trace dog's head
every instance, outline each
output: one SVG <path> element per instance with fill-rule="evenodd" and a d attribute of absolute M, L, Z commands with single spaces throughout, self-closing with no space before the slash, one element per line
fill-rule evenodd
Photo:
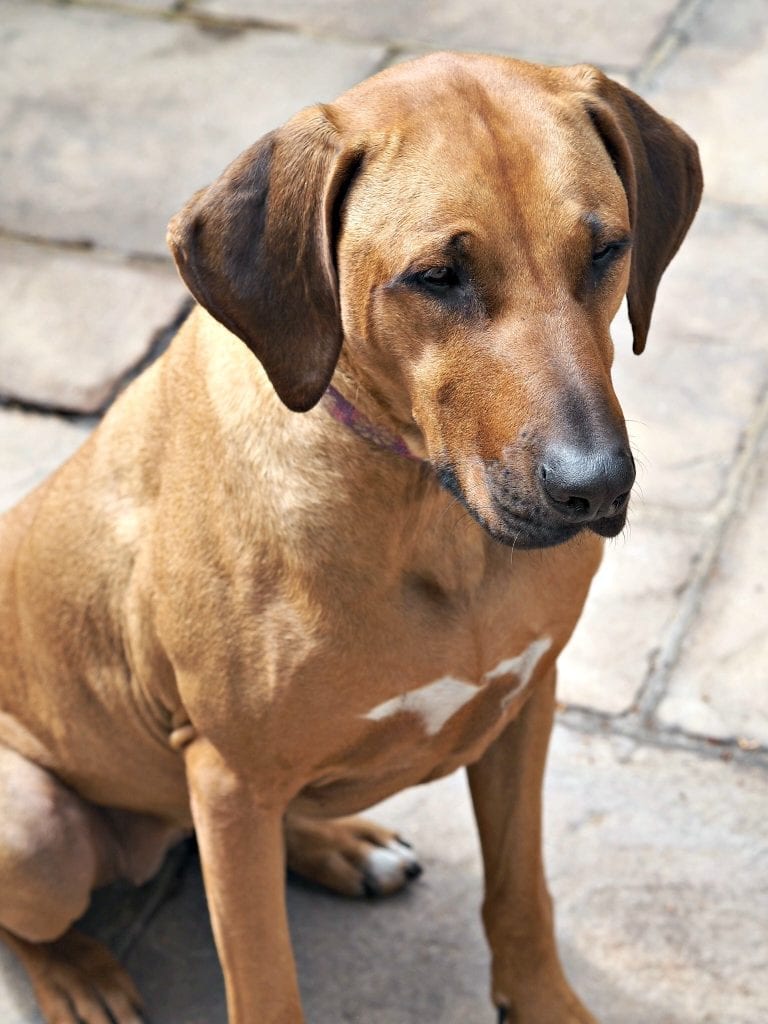
<path fill-rule="evenodd" d="M 308 410 L 323 396 L 344 344 L 345 366 L 400 431 L 424 450 L 442 481 L 495 538 L 523 547 L 540 547 L 566 540 L 584 528 L 613 537 L 624 525 L 634 466 L 619 405 L 611 385 L 612 344 L 608 328 L 626 293 L 637 353 L 643 351 L 658 281 L 690 225 L 701 194 L 701 173 L 694 143 L 632 93 L 591 67 L 545 68 L 503 58 L 440 54 L 396 67 L 361 84 L 332 104 L 308 109 L 246 151 L 210 187 L 199 192 L 170 224 L 169 241 L 182 276 L 198 301 L 257 354 L 283 403 L 295 411 Z"/>

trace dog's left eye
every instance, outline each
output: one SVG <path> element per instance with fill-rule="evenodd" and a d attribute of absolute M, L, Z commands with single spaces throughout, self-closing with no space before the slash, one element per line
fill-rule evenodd
<path fill-rule="evenodd" d="M 604 268 L 624 250 L 629 243 L 624 240 L 608 243 L 595 250 L 592 255 L 592 265 L 598 268 Z"/>

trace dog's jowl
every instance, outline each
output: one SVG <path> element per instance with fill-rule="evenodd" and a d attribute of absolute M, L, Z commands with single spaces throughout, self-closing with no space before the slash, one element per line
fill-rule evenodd
<path fill-rule="evenodd" d="M 125 391 L 80 452 L 0 521 L 0 933 L 25 964 L 48 1022 L 135 1022 L 140 998 L 118 962 L 72 928 L 96 887 L 122 876 L 139 883 L 153 874 L 170 844 L 194 827 L 232 1024 L 300 1024 L 302 1016 L 284 907 L 284 865 L 349 896 L 395 892 L 420 872 L 416 855 L 392 834 L 354 814 L 398 790 L 467 765 L 482 847 L 487 890 L 483 916 L 491 953 L 491 996 L 502 1017 L 518 1024 L 586 1024 L 595 1020 L 573 992 L 560 967 L 540 851 L 540 792 L 553 711 L 556 661 L 580 614 L 605 539 L 623 530 L 635 464 L 612 382 L 610 324 L 626 294 L 637 353 L 646 343 L 656 289 L 696 210 L 702 184 L 695 145 L 681 130 L 592 67 L 547 68 L 503 58 L 441 54 L 386 70 L 330 104 L 307 109 L 248 149 L 171 221 L 168 238 L 179 270 L 198 304 L 167 352 Z"/>

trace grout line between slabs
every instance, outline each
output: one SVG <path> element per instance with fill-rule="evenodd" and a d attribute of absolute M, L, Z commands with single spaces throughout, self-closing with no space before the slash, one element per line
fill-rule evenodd
<path fill-rule="evenodd" d="M 122 250 L 103 245 L 92 239 L 86 238 L 66 238 L 48 237 L 4 227 L 0 224 L 0 242 L 16 243 L 41 250 L 66 253 L 74 253 L 107 262 L 168 268 L 174 266 L 170 253 L 153 252 L 146 250 Z"/>
<path fill-rule="evenodd" d="M 680 0 L 669 16 L 656 38 L 651 44 L 644 59 L 632 77 L 633 87 L 640 91 L 647 88 L 660 69 L 670 63 L 685 46 L 688 41 L 688 29 L 695 16 L 704 4 L 704 0 Z"/>
<path fill-rule="evenodd" d="M 651 728 L 627 717 L 576 705 L 568 705 L 557 712 L 556 723 L 571 731 L 587 735 L 624 738 L 644 747 L 685 752 L 713 760 L 724 761 L 746 767 L 768 771 L 768 749 L 761 747 L 751 749 L 741 746 L 737 740 L 720 740 L 686 732 L 678 728 Z"/>

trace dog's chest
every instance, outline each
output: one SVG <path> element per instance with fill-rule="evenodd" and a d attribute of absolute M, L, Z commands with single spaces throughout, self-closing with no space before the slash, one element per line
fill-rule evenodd
<path fill-rule="evenodd" d="M 542 655 L 551 645 L 550 637 L 542 637 L 533 641 L 520 653 L 501 660 L 478 679 L 472 680 L 445 675 L 390 698 L 374 706 L 363 716 L 365 720 L 376 723 L 397 722 L 401 728 L 408 727 L 422 733 L 424 739 L 439 736 L 464 709 L 471 719 L 481 720 L 490 714 L 491 719 L 503 718 L 512 706 L 516 698 L 524 693 Z"/>
<path fill-rule="evenodd" d="M 441 674 L 424 682 L 420 677 L 394 687 L 390 681 L 384 688 L 397 691 L 372 702 L 369 708 L 347 712 L 345 722 L 337 722 L 341 746 L 324 759 L 313 782 L 305 790 L 302 797 L 317 810 L 332 814 L 354 812 L 402 788 L 443 775 L 477 759 L 520 710 L 537 678 L 542 659 L 552 646 L 552 638 L 543 634 L 471 677 L 469 673 Z"/>

